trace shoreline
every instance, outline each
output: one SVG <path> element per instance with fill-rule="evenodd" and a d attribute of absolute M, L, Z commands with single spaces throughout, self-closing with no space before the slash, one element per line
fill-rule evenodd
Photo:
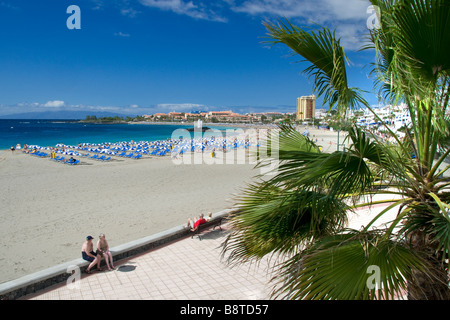
<path fill-rule="evenodd" d="M 187 129 L 190 127 L 194 127 L 196 123 L 190 123 L 186 124 L 177 122 L 152 122 L 145 121 L 141 122 L 131 122 L 110 124 L 104 124 L 98 123 L 98 125 L 112 126 L 117 125 L 138 125 L 163 126 L 180 127 L 180 129 Z M 19 143 L 23 146 L 27 144 L 30 145 L 53 146 L 61 142 L 61 141 L 54 142 L 54 144 L 48 144 L 30 143 L 30 141 L 24 141 L 24 139 L 16 138 L 14 142 L 10 141 L 2 147 L 0 149 L 2 151 L 10 150 L 10 147 L 14 146 L 15 148 Z M 244 129 L 249 127 L 239 124 L 235 124 L 219 123 L 217 124 L 208 124 L 209 126 L 221 128 L 221 132 L 224 128 L 232 127 L 237 129 L 240 128 Z M 50 120 L 45 120 L 45 121 L 69 123 L 75 123 L 84 124 L 77 120 L 68 120 L 64 121 Z M 107 143 L 107 140 L 104 140 L 95 144 Z M 126 140 L 118 140 L 113 143 L 118 143 Z M 157 139 L 152 140 L 146 140 L 149 141 L 160 141 Z M 258 128 L 258 126 L 256 125 L 251 128 Z M 93 138 L 98 142 L 98 137 Z M 89 142 L 87 138 L 85 143 L 85 144 Z M 138 137 L 135 141 L 141 140 Z M 260 126 L 260 128 L 265 128 L 265 126 Z M 166 138 L 170 139 L 170 135 Z M 114 138 L 113 141 L 118 138 Z M 224 131 L 222 134 L 225 135 Z M 206 124 L 203 125 L 206 126 Z"/>
<path fill-rule="evenodd" d="M 239 129 L 243 129 L 243 132 L 239 132 L 238 134 L 246 133 L 246 129 L 274 129 L 279 128 L 274 124 L 261 124 L 229 123 L 203 123 L 202 126 L 217 127 L 231 127 Z M 307 130 L 314 136 L 321 136 L 328 132 L 328 135 L 336 135 L 336 131 L 328 129 L 320 129 L 314 126 L 304 125 L 293 125 L 300 132 Z M 120 123 L 123 124 L 127 124 L 134 125 L 132 124 L 155 125 L 172 125 L 174 126 L 181 125 L 185 126 L 194 125 L 196 123 L 184 124 L 173 122 L 154 122 L 144 121 L 142 122 L 136 122 Z M 90 145 L 111 144 L 111 142 L 104 141 L 100 143 L 89 143 L 85 142 L 84 145 Z M 10 148 L 0 148 L 0 152 L 4 152 L 8 151 L 11 152 Z M 146 142 L 153 142 L 164 141 L 160 139 L 158 140 L 146 140 Z M 342 132 L 341 144 L 347 132 Z M 126 141 L 117 141 L 112 144 L 122 143 Z M 19 151 L 23 150 L 23 145 L 21 149 L 17 149 L 14 151 Z M 203 134 L 210 132 L 207 130 L 201 133 Z M 39 146 L 42 147 L 55 147 L 53 146 Z M 34 144 L 28 144 L 31 145 L 36 145 Z M 211 130 L 215 130 L 210 128 L 209 128 Z"/>

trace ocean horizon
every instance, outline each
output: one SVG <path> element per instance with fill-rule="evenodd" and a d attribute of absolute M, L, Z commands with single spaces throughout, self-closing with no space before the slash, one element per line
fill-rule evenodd
<path fill-rule="evenodd" d="M 193 124 L 130 124 L 126 123 L 114 124 L 104 124 L 80 122 L 76 120 L 36 119 L 0 119 L 0 150 L 9 149 L 19 144 L 23 147 L 26 144 L 53 147 L 58 144 L 71 145 L 76 145 L 85 143 L 94 144 L 123 142 L 124 141 L 150 141 L 165 140 L 172 137 L 173 132 L 177 129 L 184 129 L 193 128 Z M 209 128 L 225 132 L 226 129 L 234 129 L 230 127 L 215 127 L 209 126 Z"/>

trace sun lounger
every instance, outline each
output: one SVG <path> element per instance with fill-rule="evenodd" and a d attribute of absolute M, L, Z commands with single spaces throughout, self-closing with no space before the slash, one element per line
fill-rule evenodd
<path fill-rule="evenodd" d="M 31 154 L 39 157 L 43 157 L 47 156 L 47 153 L 43 152 L 39 152 Z"/>
<path fill-rule="evenodd" d="M 80 161 L 81 160 L 76 159 L 78 160 L 72 161 L 66 161 L 65 164 L 74 165 L 78 164 Z"/>

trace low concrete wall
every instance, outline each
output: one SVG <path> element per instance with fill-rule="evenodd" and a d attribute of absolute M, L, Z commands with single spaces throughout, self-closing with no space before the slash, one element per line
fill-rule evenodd
<path fill-rule="evenodd" d="M 28 275 L 8 282 L 0 284 L 0 300 L 14 300 L 26 295 L 40 291 L 53 285 L 59 284 L 66 281 L 72 275 L 71 270 L 74 270 L 74 267 L 78 267 L 83 271 L 90 263 L 80 258 Z M 192 235 L 190 231 L 184 228 L 184 224 L 159 233 L 120 245 L 109 249 L 113 255 L 114 261 L 118 261 L 133 256 L 169 243 L 175 240 Z M 214 214 L 212 218 L 204 227 L 212 226 L 237 210 L 227 209 Z"/>

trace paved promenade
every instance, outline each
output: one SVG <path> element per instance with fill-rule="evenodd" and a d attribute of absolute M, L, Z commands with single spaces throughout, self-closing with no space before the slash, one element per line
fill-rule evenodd
<path fill-rule="evenodd" d="M 229 231 L 226 223 L 221 230 L 209 228 L 203 231 L 202 240 L 197 237 L 186 237 L 127 259 L 119 260 L 114 271 L 95 271 L 91 274 L 82 274 L 80 280 L 76 281 L 74 285 L 69 285 L 65 282 L 35 293 L 20 298 L 20 300 L 201 300 L 205 301 L 230 300 L 269 300 L 272 288 L 269 283 L 272 276 L 270 272 L 268 261 L 264 259 L 258 264 L 242 264 L 232 267 L 228 266 L 221 256 L 221 246 Z M 357 229 L 366 224 L 387 205 L 377 205 L 371 208 L 360 208 L 356 215 L 352 215 L 349 222 L 350 226 Z M 389 223 L 395 217 L 396 211 L 392 210 L 379 223 Z"/>
<path fill-rule="evenodd" d="M 257 265 L 240 265 L 236 267 L 229 267 L 221 258 L 221 250 L 220 246 L 227 234 L 227 225 L 219 229 L 205 231 L 201 239 L 188 237 L 149 251 L 129 259 L 117 261 L 115 271 L 95 271 L 91 274 L 82 273 L 80 281 L 71 287 L 64 283 L 21 298 L 21 300 L 142 300 L 146 299 L 173 300 L 263 300 L 270 298 L 270 288 L 267 284 L 270 280 L 266 260 Z"/>

